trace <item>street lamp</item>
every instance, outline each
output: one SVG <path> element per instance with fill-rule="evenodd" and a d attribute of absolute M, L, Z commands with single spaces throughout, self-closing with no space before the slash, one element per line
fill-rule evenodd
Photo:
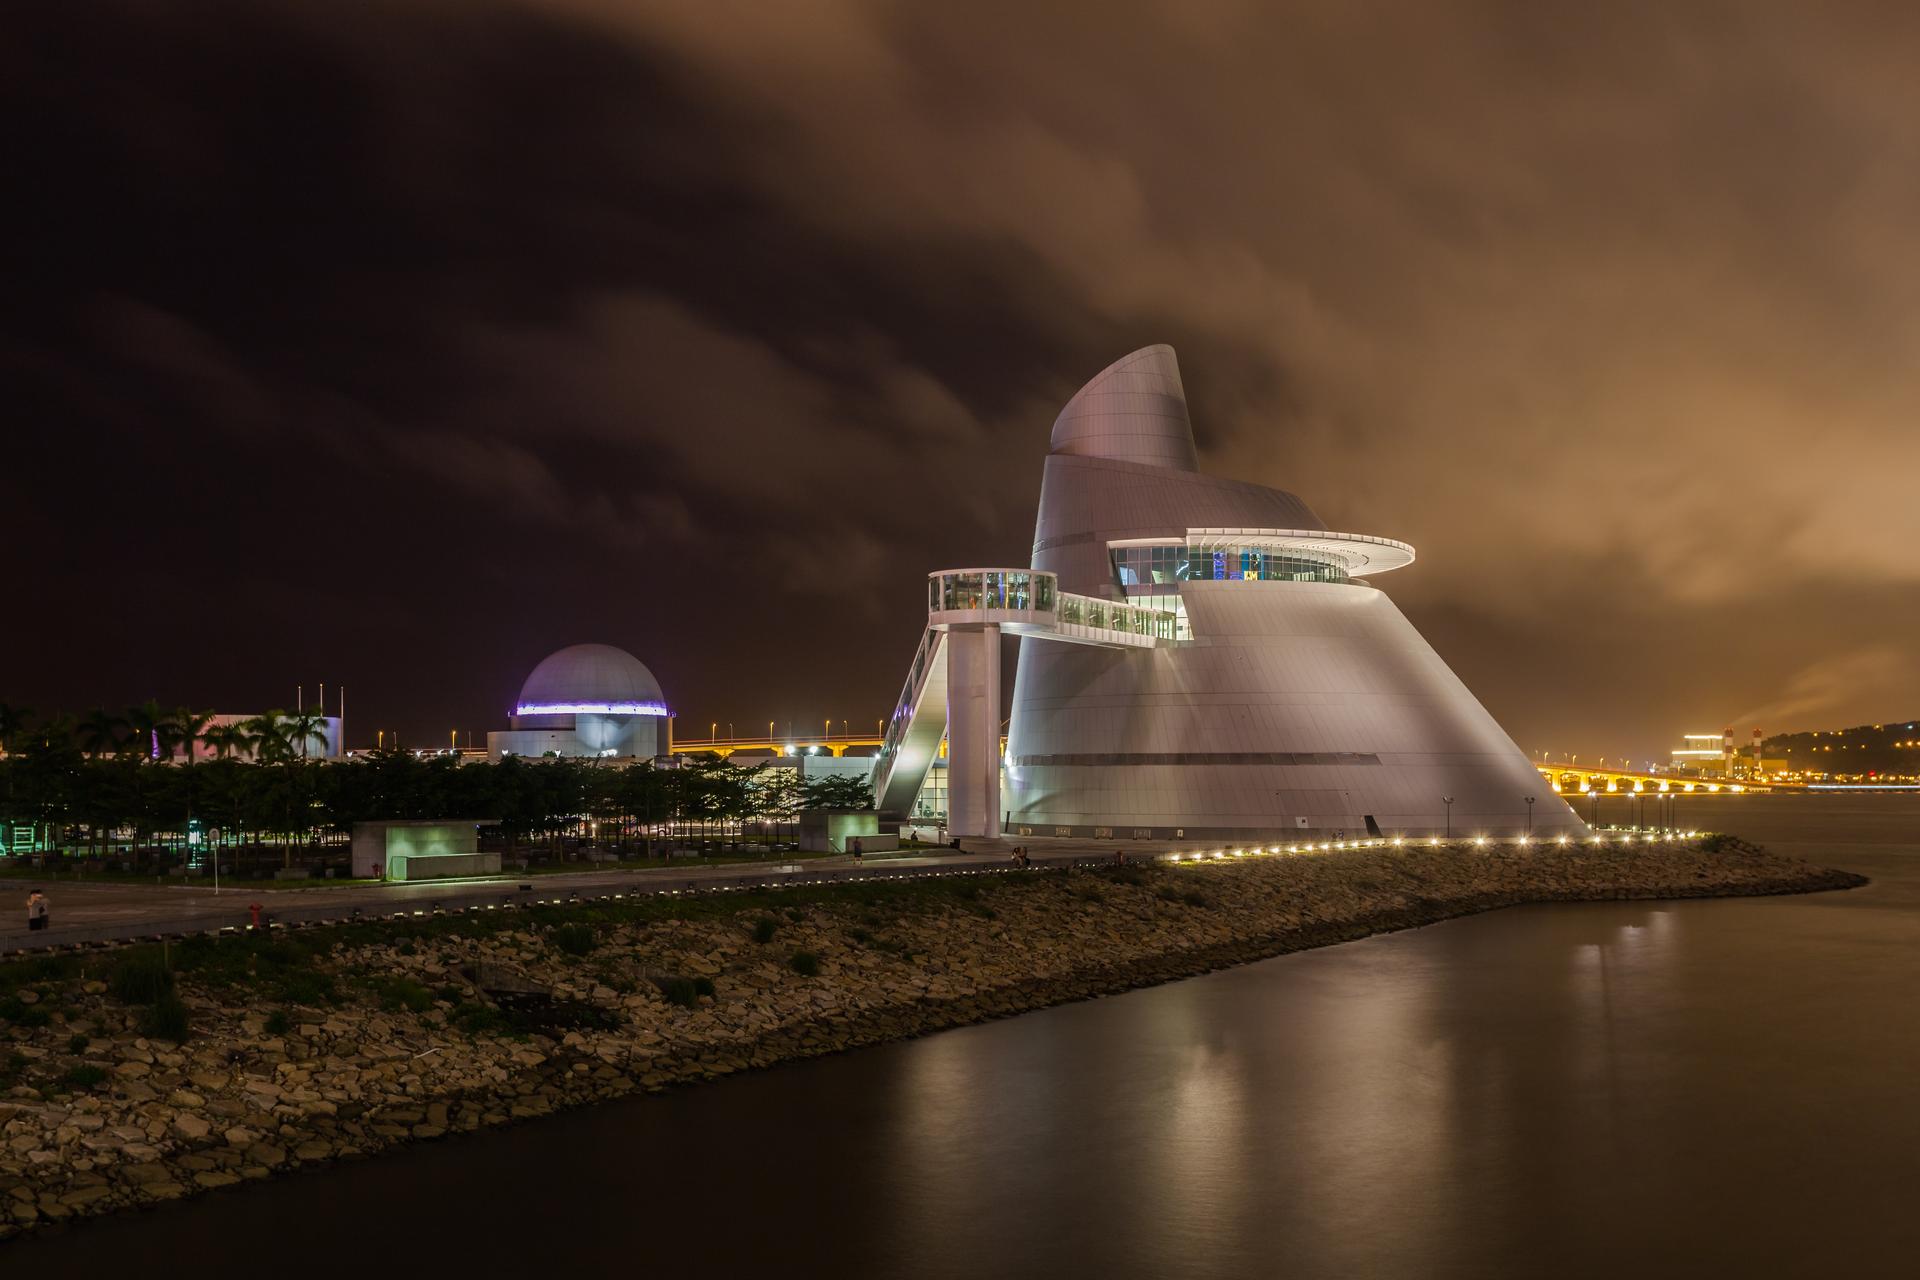
<path fill-rule="evenodd" d="M 1533 808 L 1537 798 L 1531 796 L 1524 797 L 1527 807 L 1527 831 L 1530 837 L 1531 829 L 1531 823 Z"/>
<path fill-rule="evenodd" d="M 770 745 L 775 737 L 774 729 L 775 725 L 775 721 L 770 719 L 768 723 L 768 738 Z"/>
<path fill-rule="evenodd" d="M 1446 836 L 1450 841 L 1451 835 L 1451 823 L 1450 816 L 1451 806 L 1454 801 L 1454 797 L 1448 796 L 1442 796 L 1443 803 L 1446 807 Z"/>

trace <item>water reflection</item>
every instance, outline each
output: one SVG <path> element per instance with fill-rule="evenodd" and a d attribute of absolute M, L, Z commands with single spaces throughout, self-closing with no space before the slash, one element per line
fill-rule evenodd
<path fill-rule="evenodd" d="M 1801 898 L 1528 907 L 1266 962 L 1217 975 L 604 1108 L 0 1248 L 20 1274 L 120 1270 L 172 1255 L 272 1259 L 277 1275 L 336 1274 L 366 1265 L 368 1206 L 407 1203 L 409 1215 L 379 1214 L 384 1268 L 610 1275 L 653 1269 L 927 1277 L 1747 1275 L 1907 1274 L 1920 1238 L 1909 1203 L 1920 1125 L 1906 1068 L 1920 1057 L 1920 1005 L 1910 994 L 1920 939 L 1920 858 L 1890 837 L 1920 828 L 1920 802 L 1861 821 L 1871 840 L 1835 859 L 1878 878 L 1868 891 Z M 1793 808 L 1794 833 L 1820 828 L 1816 813 Z"/>

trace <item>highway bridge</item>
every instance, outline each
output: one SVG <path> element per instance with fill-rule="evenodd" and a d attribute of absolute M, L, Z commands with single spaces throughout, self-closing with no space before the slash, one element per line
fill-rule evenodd
<path fill-rule="evenodd" d="M 1775 790 L 1775 784 L 1741 780 L 1679 777 L 1631 770 L 1569 764 L 1536 762 L 1536 767 L 1555 792 L 1564 795 L 1576 795 L 1595 791 L 1605 793 L 1724 793 L 1763 792 Z"/>

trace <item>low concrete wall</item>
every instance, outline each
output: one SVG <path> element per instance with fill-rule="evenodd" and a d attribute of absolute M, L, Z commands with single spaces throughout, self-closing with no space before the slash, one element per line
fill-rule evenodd
<path fill-rule="evenodd" d="M 388 864 L 387 875 L 388 880 L 414 882 L 426 880 L 497 874 L 501 872 L 501 856 L 497 851 L 488 853 L 395 855 Z"/>

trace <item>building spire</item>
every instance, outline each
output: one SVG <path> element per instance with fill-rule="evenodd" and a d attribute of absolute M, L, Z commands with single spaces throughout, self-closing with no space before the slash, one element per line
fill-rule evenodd
<path fill-rule="evenodd" d="M 1176 355 L 1172 347 L 1162 344 L 1140 348 L 1112 364 L 1083 386 L 1061 411 L 1052 428 L 1050 451 L 1055 454 L 1096 457 L 1188 472 L 1198 471 L 1197 455 Z"/>

